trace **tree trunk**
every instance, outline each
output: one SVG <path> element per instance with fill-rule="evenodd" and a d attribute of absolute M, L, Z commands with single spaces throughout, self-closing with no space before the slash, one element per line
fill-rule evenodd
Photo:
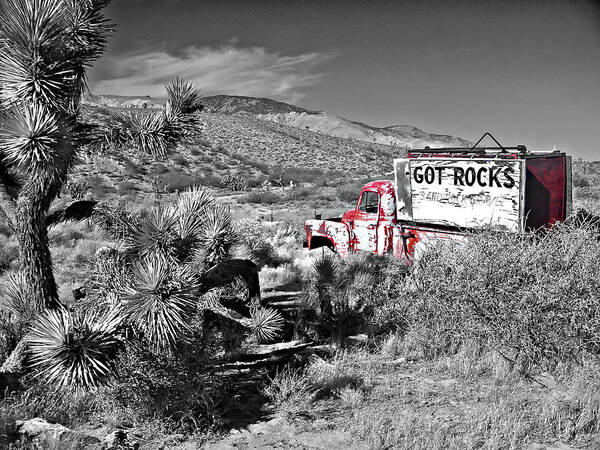
<path fill-rule="evenodd" d="M 40 310 L 44 308 L 56 309 L 61 306 L 58 296 L 58 291 L 53 272 L 46 220 L 46 216 L 51 202 L 59 191 L 63 177 L 50 173 L 27 181 L 22 190 L 17 201 L 17 233 L 19 245 L 20 261 L 20 269 L 24 275 L 30 295 Z M 23 367 L 27 354 L 27 338 L 22 338 L 0 369 L 0 376 L 9 374 L 20 375 L 23 371 Z"/>
<path fill-rule="evenodd" d="M 29 182 L 18 201 L 18 218 L 17 222 L 21 269 L 26 279 L 31 296 L 39 307 L 56 308 L 60 305 L 58 298 L 58 292 L 53 273 L 51 255 L 49 247 L 48 233 L 46 223 L 46 213 L 49 205 L 41 198 L 47 190 L 40 186 L 31 186 Z"/>

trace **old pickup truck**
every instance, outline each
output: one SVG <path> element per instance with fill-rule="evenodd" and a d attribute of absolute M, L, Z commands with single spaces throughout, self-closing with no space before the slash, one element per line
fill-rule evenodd
<path fill-rule="evenodd" d="M 510 232 L 518 232 L 549 226 L 558 221 L 563 221 L 571 213 L 571 158 L 560 152 L 529 152 L 524 146 L 508 147 L 485 147 L 432 149 L 412 150 L 405 158 L 394 159 L 394 180 L 373 181 L 362 187 L 355 207 L 337 218 L 307 220 L 304 225 L 307 238 L 305 245 L 310 249 L 326 247 L 343 256 L 359 251 L 371 252 L 380 255 L 389 254 L 411 262 L 432 239 L 447 239 L 464 240 L 465 231 L 483 227 Z"/>

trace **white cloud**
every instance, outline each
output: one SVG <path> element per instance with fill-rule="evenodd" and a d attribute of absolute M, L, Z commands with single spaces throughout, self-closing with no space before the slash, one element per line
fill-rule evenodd
<path fill-rule="evenodd" d="M 205 95 L 218 93 L 268 97 L 290 102 L 295 102 L 304 96 L 303 90 L 317 83 L 323 75 L 317 70 L 320 64 L 336 55 L 336 53 L 320 53 L 316 52 L 290 56 L 268 51 L 262 47 L 237 47 L 233 42 L 220 48 L 202 47 L 188 47 L 179 55 L 173 55 L 161 50 L 131 53 L 115 57 L 108 57 L 103 60 L 105 74 L 104 78 L 91 86 L 93 91 L 99 94 L 164 96 L 164 83 L 177 76 L 196 83 Z"/>

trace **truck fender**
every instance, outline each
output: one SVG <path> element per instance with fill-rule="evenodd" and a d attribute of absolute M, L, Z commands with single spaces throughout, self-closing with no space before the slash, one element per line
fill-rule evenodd
<path fill-rule="evenodd" d="M 307 220 L 304 225 L 307 236 L 308 249 L 312 249 L 326 246 L 340 254 L 340 256 L 347 256 L 349 248 L 350 236 L 348 227 L 345 223 L 326 220 Z"/>

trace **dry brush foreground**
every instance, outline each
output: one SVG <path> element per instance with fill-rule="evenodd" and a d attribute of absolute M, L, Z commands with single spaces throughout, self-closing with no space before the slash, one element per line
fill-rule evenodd
<path fill-rule="evenodd" d="M 598 382 L 598 257 L 600 250 L 598 223 L 569 223 L 537 237 L 477 234 L 462 248 L 437 247 L 407 274 L 393 264 L 384 270 L 375 295 L 386 297 L 383 302 L 370 298 L 380 309 L 366 329 L 371 338 L 357 346 L 348 343 L 331 358 L 314 357 L 301 367 L 289 367 L 279 371 L 265 389 L 275 407 L 276 418 L 257 427 L 234 431 L 226 438 L 214 444 L 214 448 L 526 448 L 597 448 L 600 444 L 600 398 Z M 363 266 L 369 265 L 369 258 L 360 260 Z M 388 334 L 376 336 L 390 326 Z"/>
<path fill-rule="evenodd" d="M 543 448 L 560 445 L 594 449 L 598 444 L 597 343 L 597 302 L 600 244 L 597 224 L 592 216 L 538 235 L 474 234 L 465 247 L 436 247 L 412 269 L 392 260 L 358 254 L 345 261 L 300 249 L 302 236 L 297 223 L 269 222 L 259 219 L 236 219 L 235 230 L 239 237 L 233 254 L 250 259 L 258 265 L 263 297 L 283 291 L 300 291 L 300 316 L 286 316 L 286 336 L 304 339 L 323 339 L 335 348 L 312 358 L 299 355 L 293 365 L 277 364 L 266 369 L 216 371 L 210 367 L 226 353 L 225 338 L 235 346 L 236 332 L 216 331 L 202 344 L 203 321 L 195 318 L 189 340 L 172 356 L 162 356 L 134 347 L 119 358 L 119 377 L 113 382 L 90 393 L 63 393 L 58 398 L 42 383 L 26 380 L 27 391 L 9 396 L 1 402 L 4 422 L 40 417 L 88 434 L 126 431 L 128 445 L 150 448 L 244 447 L 361 448 Z M 66 299 L 73 279 L 98 277 L 99 250 L 116 242 L 112 234 L 84 223 L 55 226 L 50 232 L 51 249 L 57 264 L 57 279 Z"/>

